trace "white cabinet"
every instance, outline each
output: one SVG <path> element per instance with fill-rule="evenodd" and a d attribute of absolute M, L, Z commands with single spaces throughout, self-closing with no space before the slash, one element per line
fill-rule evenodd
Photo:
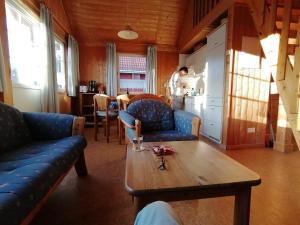
<path fill-rule="evenodd" d="M 186 57 L 186 66 L 190 68 L 190 67 L 194 67 L 193 68 L 196 74 L 199 74 L 204 72 L 206 67 L 206 51 L 207 47 L 205 46 L 204 46 L 198 50 L 190 55 Z"/>
<path fill-rule="evenodd" d="M 224 102 L 225 66 L 226 41 L 227 37 L 226 30 L 227 24 L 225 22 L 210 34 L 207 36 L 207 45 L 191 55 L 187 57 L 187 64 L 188 66 L 193 64 L 195 69 L 205 70 L 204 79 L 204 93 L 202 96 L 190 97 L 185 97 L 185 110 L 198 115 L 201 119 L 200 133 L 209 138 L 219 143 L 222 143 L 222 134 L 223 120 Z"/>
<path fill-rule="evenodd" d="M 226 41 L 227 34 L 226 31 L 226 23 L 224 23 L 216 29 L 207 36 L 207 50 L 209 53 L 210 49 L 212 49 L 221 44 L 224 44 Z"/>
<path fill-rule="evenodd" d="M 200 117 L 201 118 L 203 118 L 203 97 L 201 96 L 187 96 L 186 98 L 185 96 L 184 110 L 194 114 Z"/>
<path fill-rule="evenodd" d="M 225 81 L 226 43 L 227 34 L 226 31 L 227 24 L 225 22 L 207 37 L 207 69 L 206 88 L 204 93 L 205 97 L 205 100 L 203 104 L 203 114 L 202 121 L 203 129 L 201 130 L 202 134 L 208 137 L 217 142 L 222 143 L 222 135 L 224 103 L 224 91 Z"/>
<path fill-rule="evenodd" d="M 225 43 L 219 45 L 214 48 L 209 50 L 207 53 L 207 75 L 206 90 L 205 94 L 209 97 L 223 97 L 224 93 L 224 87 L 225 59 Z"/>

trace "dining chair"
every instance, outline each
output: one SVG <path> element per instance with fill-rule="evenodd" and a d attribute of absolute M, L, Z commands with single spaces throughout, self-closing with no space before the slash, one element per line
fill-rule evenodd
<path fill-rule="evenodd" d="M 98 133 L 99 121 L 102 121 L 104 126 L 104 134 L 106 137 L 107 143 L 109 142 L 110 130 L 110 123 L 112 120 L 116 120 L 118 117 L 118 112 L 116 99 L 107 95 L 103 94 L 96 94 L 93 96 L 94 104 L 94 137 L 95 141 L 97 141 Z M 117 129 L 119 129 L 119 126 L 117 122 Z"/>

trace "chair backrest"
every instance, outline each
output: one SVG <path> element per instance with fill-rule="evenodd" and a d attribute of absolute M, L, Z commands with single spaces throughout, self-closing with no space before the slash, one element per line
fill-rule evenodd
<path fill-rule="evenodd" d="M 130 99 L 131 99 L 136 95 L 121 94 L 123 95 L 118 95 L 116 98 L 118 103 L 119 111 L 124 110 L 128 109 L 127 108 L 128 102 L 129 104 Z"/>
<path fill-rule="evenodd" d="M 143 100 L 139 100 L 135 101 L 129 105 L 128 104 L 127 112 L 133 116 L 135 118 L 140 120 L 141 122 L 142 132 L 145 131 L 151 131 L 170 130 L 174 130 L 174 117 L 172 108 L 167 104 L 164 102 L 160 100 L 148 99 L 141 99 Z"/>
<path fill-rule="evenodd" d="M 94 106 L 94 110 L 97 111 L 106 111 L 108 108 L 108 103 L 109 105 L 108 101 L 110 97 L 108 95 L 102 94 L 96 94 L 93 96 Z"/>
<path fill-rule="evenodd" d="M 149 99 L 156 100 L 163 102 L 165 102 L 164 98 L 161 97 L 157 95 L 151 94 L 140 94 L 135 96 L 129 100 L 128 105 L 136 101 L 141 100 Z"/>

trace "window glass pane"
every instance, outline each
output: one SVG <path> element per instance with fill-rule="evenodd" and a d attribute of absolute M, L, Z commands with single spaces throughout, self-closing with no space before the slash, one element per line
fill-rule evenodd
<path fill-rule="evenodd" d="M 7 24 L 9 47 L 11 69 L 11 73 L 13 84 L 21 84 L 36 87 L 40 87 L 42 81 L 42 77 L 43 63 L 40 57 L 41 55 L 40 36 L 40 26 L 39 21 L 35 18 L 30 16 L 24 13 L 16 7 L 6 2 L 6 8 Z"/>
<path fill-rule="evenodd" d="M 65 90 L 65 58 L 64 54 L 65 54 L 64 48 L 64 44 L 60 41 L 57 39 L 55 39 L 55 44 L 56 62 L 57 80 L 58 89 L 61 90 Z"/>
<path fill-rule="evenodd" d="M 146 81 L 145 77 L 146 71 L 146 57 L 142 56 L 133 56 L 119 55 L 119 69 L 120 79 L 119 84 L 120 90 L 118 90 L 122 93 L 126 93 L 127 91 L 130 93 L 142 93 L 146 91 Z"/>

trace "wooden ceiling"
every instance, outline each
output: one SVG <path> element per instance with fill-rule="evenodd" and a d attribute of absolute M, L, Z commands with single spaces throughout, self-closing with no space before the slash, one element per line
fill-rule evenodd
<path fill-rule="evenodd" d="M 177 46 L 181 27 L 182 27 L 187 5 L 189 0 L 103 0 L 63 0 L 63 4 L 71 25 L 72 31 L 79 42 L 80 43 L 95 45 L 100 45 L 109 41 L 122 42 L 129 42 L 137 44 L 155 44 L 165 46 Z M 124 28 L 126 25 L 130 25 L 134 30 L 138 32 L 139 36 L 138 40 L 129 41 L 125 41 L 117 37 L 117 32 Z"/>

